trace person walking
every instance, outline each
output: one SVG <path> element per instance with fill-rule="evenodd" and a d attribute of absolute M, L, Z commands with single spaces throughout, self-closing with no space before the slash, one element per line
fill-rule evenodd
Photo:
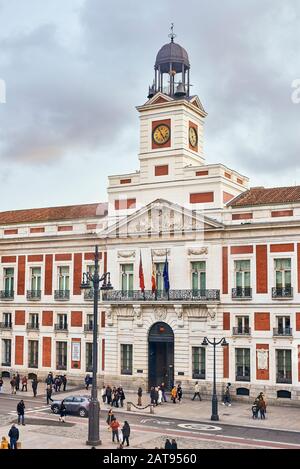
<path fill-rule="evenodd" d="M 16 444 L 19 439 L 19 431 L 17 427 L 13 424 L 8 434 L 8 435 L 10 439 L 10 449 L 17 449 L 17 448 Z"/>
<path fill-rule="evenodd" d="M 0 378 L 0 393 L 2 393 L 3 384 L 3 380 L 1 376 Z"/>
<path fill-rule="evenodd" d="M 155 404 L 155 391 L 153 385 L 150 390 L 150 398 L 151 404 Z"/>
<path fill-rule="evenodd" d="M 158 391 L 158 387 L 155 387 L 154 390 L 154 400 L 156 407 L 158 404 L 158 395 L 159 397 Z"/>
<path fill-rule="evenodd" d="M 106 388 L 104 384 L 101 390 L 101 395 L 103 403 L 104 405 L 106 402 Z"/>
<path fill-rule="evenodd" d="M 123 438 L 122 444 L 123 446 L 126 440 L 127 446 L 129 446 L 130 428 L 130 426 L 128 422 L 126 421 L 124 421 L 124 424 L 122 428 L 122 432 Z"/>
<path fill-rule="evenodd" d="M 20 376 L 18 372 L 15 379 L 16 383 L 16 391 L 19 391 L 20 383 Z"/>
<path fill-rule="evenodd" d="M 183 391 L 181 385 L 178 385 L 177 388 L 177 396 L 179 404 L 180 404 L 182 399 L 183 393 Z"/>
<path fill-rule="evenodd" d="M 125 395 L 124 391 L 122 387 L 119 387 L 118 391 L 121 408 L 122 407 L 124 406 Z"/>
<path fill-rule="evenodd" d="M 65 403 L 64 405 L 64 400 L 62 400 L 60 407 L 60 413 L 59 422 L 65 423 L 65 418 L 67 413 Z"/>
<path fill-rule="evenodd" d="M 158 387 L 158 397 L 157 404 L 160 405 L 162 404 L 162 391 L 160 387 Z"/>
<path fill-rule="evenodd" d="M 85 385 L 87 391 L 89 389 L 90 381 L 90 376 L 88 373 L 85 377 Z"/>
<path fill-rule="evenodd" d="M 47 405 L 49 405 L 49 401 L 53 402 L 53 400 L 51 396 L 52 396 L 52 386 L 50 385 L 48 385 L 46 391 L 46 395 Z"/>
<path fill-rule="evenodd" d="M 258 400 L 258 409 L 260 414 L 260 418 L 263 419 L 265 419 L 266 405 L 266 404 L 263 398 L 262 398 Z"/>
<path fill-rule="evenodd" d="M 177 450 L 177 443 L 175 439 L 172 439 L 171 444 L 171 449 L 176 450 Z"/>
<path fill-rule="evenodd" d="M 66 392 L 67 379 L 66 376 L 67 375 L 63 375 L 62 379 L 63 391 Z"/>
<path fill-rule="evenodd" d="M 117 408 L 119 407 L 118 402 L 119 398 L 117 389 L 115 388 L 117 387 L 113 387 L 112 392 L 112 406 Z"/>
<path fill-rule="evenodd" d="M 32 381 L 32 387 L 33 393 L 33 397 L 37 397 L 37 392 L 38 382 L 36 377 L 34 377 Z"/>
<path fill-rule="evenodd" d="M 200 388 L 198 382 L 196 382 L 194 388 L 194 395 L 192 399 L 194 401 L 196 397 L 199 397 L 199 400 L 202 401 L 202 399 L 200 393 Z"/>
<path fill-rule="evenodd" d="M 13 377 L 10 382 L 11 388 L 11 394 L 16 394 L 16 379 L 14 374 Z"/>
<path fill-rule="evenodd" d="M 231 383 L 228 383 L 225 390 L 223 403 L 222 404 L 224 405 L 231 406 L 231 402 L 230 389 Z"/>
<path fill-rule="evenodd" d="M 50 371 L 45 381 L 48 387 L 50 385 L 52 386 L 54 382 L 52 373 Z"/>
<path fill-rule="evenodd" d="M 25 391 L 27 392 L 27 377 L 25 376 L 23 376 L 22 381 L 22 388 L 21 390 L 22 392 Z"/>
<path fill-rule="evenodd" d="M 9 443 L 6 437 L 4 436 L 3 435 L 0 448 L 3 449 L 9 449 Z"/>
<path fill-rule="evenodd" d="M 167 399 L 165 389 L 165 384 L 163 381 L 160 386 L 160 388 L 162 392 L 162 400 L 165 402 L 167 402 Z"/>
<path fill-rule="evenodd" d="M 137 394 L 138 396 L 138 404 L 136 405 L 141 406 L 142 406 L 142 397 L 143 391 L 141 387 L 139 387 L 138 390 Z"/>
<path fill-rule="evenodd" d="M 177 390 L 175 386 L 174 386 L 171 391 L 171 400 L 172 400 L 174 404 L 176 404 Z"/>
<path fill-rule="evenodd" d="M 165 445 L 164 449 L 172 449 L 172 445 L 169 439 L 166 439 Z"/>
<path fill-rule="evenodd" d="M 114 413 L 113 415 L 113 411 L 111 408 L 108 412 L 107 418 L 106 421 L 107 424 L 109 429 L 110 429 L 110 426 L 112 422 L 115 418 Z"/>
<path fill-rule="evenodd" d="M 112 404 L 112 390 L 110 386 L 108 385 L 106 388 L 106 396 L 107 404 L 110 405 Z"/>
<path fill-rule="evenodd" d="M 23 400 L 22 400 L 18 403 L 17 407 L 18 421 L 18 425 L 20 425 L 20 421 L 22 421 L 22 425 L 25 425 L 24 417 L 25 415 L 25 405 Z"/>
<path fill-rule="evenodd" d="M 119 429 L 120 425 L 117 419 L 114 417 L 111 422 L 110 426 L 112 430 L 112 440 L 113 444 L 115 442 L 115 438 L 117 438 L 117 442 L 120 443 L 119 438 Z"/>

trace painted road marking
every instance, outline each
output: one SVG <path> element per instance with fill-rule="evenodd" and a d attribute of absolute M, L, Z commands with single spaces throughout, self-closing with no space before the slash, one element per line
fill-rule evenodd
<path fill-rule="evenodd" d="M 189 423 L 187 424 L 178 424 L 177 426 L 181 428 L 193 430 L 208 431 L 220 431 L 224 430 L 220 427 L 215 426 L 206 424 Z"/>

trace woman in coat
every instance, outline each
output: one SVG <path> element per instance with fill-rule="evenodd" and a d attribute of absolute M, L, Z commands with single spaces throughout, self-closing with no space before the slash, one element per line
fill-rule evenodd
<path fill-rule="evenodd" d="M 143 391 L 141 387 L 139 387 L 138 390 L 137 394 L 138 396 L 138 404 L 136 405 L 141 406 L 142 406 L 142 397 Z"/>
<path fill-rule="evenodd" d="M 65 401 L 62 401 L 60 407 L 60 414 L 59 421 L 65 423 L 66 412 L 66 408 L 64 402 Z"/>
<path fill-rule="evenodd" d="M 183 393 L 182 388 L 180 385 L 178 385 L 177 390 L 177 397 L 180 404 L 181 402 Z"/>
<path fill-rule="evenodd" d="M 174 386 L 171 391 L 171 398 L 174 404 L 176 404 L 177 390 L 175 386 Z"/>
<path fill-rule="evenodd" d="M 108 415 L 106 421 L 107 424 L 110 430 L 110 426 L 112 422 L 115 418 L 114 413 L 113 415 L 113 411 L 111 408 L 108 413 Z"/>
<path fill-rule="evenodd" d="M 123 439 L 122 445 L 124 445 L 125 441 L 127 442 L 127 446 L 129 446 L 130 429 L 129 423 L 126 420 L 122 429 Z"/>

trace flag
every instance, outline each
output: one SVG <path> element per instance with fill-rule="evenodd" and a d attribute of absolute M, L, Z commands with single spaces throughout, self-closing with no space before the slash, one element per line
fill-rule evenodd
<path fill-rule="evenodd" d="M 152 292 L 153 294 L 156 290 L 156 275 L 155 266 L 153 262 L 153 259 L 152 254 L 151 252 L 152 268 L 152 276 L 151 280 L 152 288 Z"/>
<path fill-rule="evenodd" d="M 167 292 L 169 292 L 170 288 L 169 280 L 168 263 L 167 252 L 166 254 L 166 258 L 164 266 L 163 274 L 164 284 L 164 290 Z"/>
<path fill-rule="evenodd" d="M 143 293 L 145 290 L 145 286 L 144 277 L 142 261 L 141 250 L 140 252 L 140 259 L 139 272 L 139 276 L 140 288 Z"/>

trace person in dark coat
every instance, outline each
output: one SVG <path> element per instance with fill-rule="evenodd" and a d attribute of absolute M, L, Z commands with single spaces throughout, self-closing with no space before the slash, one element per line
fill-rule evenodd
<path fill-rule="evenodd" d="M 263 419 L 265 419 L 266 405 L 266 404 L 263 398 L 262 398 L 258 400 L 258 409 L 260 414 L 260 418 Z"/>
<path fill-rule="evenodd" d="M 159 395 L 158 391 L 158 387 L 155 387 L 154 390 L 154 400 L 156 407 L 158 404 L 158 399 Z"/>
<path fill-rule="evenodd" d="M 65 418 L 67 413 L 65 404 L 64 403 L 64 399 L 61 403 L 60 408 L 60 413 L 59 422 L 65 423 Z"/>
<path fill-rule="evenodd" d="M 165 382 L 161 383 L 160 388 L 162 392 L 162 400 L 165 402 L 167 402 L 167 399 L 165 389 L 165 383 L 163 383 Z"/>
<path fill-rule="evenodd" d="M 45 381 L 48 386 L 51 385 L 52 387 L 53 381 L 54 383 L 52 373 L 50 372 L 47 377 Z"/>
<path fill-rule="evenodd" d="M 62 380 L 63 390 L 65 393 L 66 389 L 67 381 L 66 375 L 63 375 Z"/>
<path fill-rule="evenodd" d="M 19 439 L 19 431 L 16 427 L 15 424 L 13 424 L 8 434 L 8 435 L 10 439 L 10 449 L 17 449 L 17 448 L 16 444 Z"/>
<path fill-rule="evenodd" d="M 22 425 L 25 425 L 24 419 L 25 409 L 25 405 L 23 400 L 22 400 L 18 403 L 17 407 L 18 421 L 18 425 L 20 425 L 20 421 L 22 420 Z"/>
<path fill-rule="evenodd" d="M 106 396 L 107 404 L 110 405 L 111 405 L 112 401 L 112 390 L 110 386 L 108 385 L 106 388 Z"/>
<path fill-rule="evenodd" d="M 90 376 L 88 373 L 85 378 L 85 382 L 86 390 L 90 389 L 89 388 L 90 380 Z"/>
<path fill-rule="evenodd" d="M 118 393 L 121 407 L 125 406 L 124 405 L 125 395 L 124 391 L 122 387 L 119 387 L 118 389 Z"/>
<path fill-rule="evenodd" d="M 171 449 L 173 449 L 177 450 L 177 443 L 175 439 L 172 439 L 171 444 Z"/>
<path fill-rule="evenodd" d="M 36 397 L 37 397 L 37 391 L 38 383 L 37 378 L 33 378 L 32 383 L 33 396 Z"/>
<path fill-rule="evenodd" d="M 178 402 L 181 403 L 183 393 L 181 385 L 178 385 L 177 388 L 177 394 Z"/>
<path fill-rule="evenodd" d="M 123 440 L 122 444 L 123 446 L 126 440 L 127 446 L 129 446 L 130 428 L 129 424 L 126 420 L 124 423 L 124 426 L 122 428 Z"/>
<path fill-rule="evenodd" d="M 119 407 L 118 403 L 119 397 L 118 391 L 117 391 L 116 387 L 113 387 L 112 394 L 112 406 L 113 406 L 118 408 Z"/>
<path fill-rule="evenodd" d="M 138 390 L 137 394 L 138 396 L 138 404 L 136 405 L 141 406 L 142 406 L 142 397 L 143 391 L 141 387 L 139 387 Z"/>
<path fill-rule="evenodd" d="M 46 395 L 47 405 L 49 405 L 49 401 L 53 402 L 53 399 L 51 398 L 52 394 L 52 386 L 50 385 L 48 385 L 46 391 Z"/>
<path fill-rule="evenodd" d="M 20 376 L 18 372 L 16 375 L 16 391 L 19 391 L 20 383 Z"/>
<path fill-rule="evenodd" d="M 165 449 L 172 449 L 172 445 L 169 439 L 166 439 L 165 445 Z"/>
<path fill-rule="evenodd" d="M 155 404 L 155 390 L 153 386 L 152 386 L 150 390 L 150 396 L 151 404 Z"/>
<path fill-rule="evenodd" d="M 108 413 L 107 417 L 106 422 L 108 426 L 109 428 L 110 426 L 110 425 L 115 417 L 113 413 L 113 411 L 111 408 L 108 412 Z"/>

